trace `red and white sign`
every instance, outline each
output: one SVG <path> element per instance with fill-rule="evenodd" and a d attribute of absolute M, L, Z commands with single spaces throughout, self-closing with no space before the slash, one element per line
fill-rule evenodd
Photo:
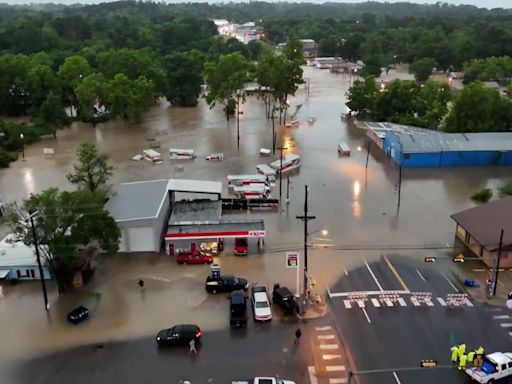
<path fill-rule="evenodd" d="M 167 233 L 165 236 L 165 240 L 197 239 L 205 239 L 228 238 L 246 237 L 251 238 L 260 238 L 265 236 L 265 230 L 254 230 L 250 231 L 220 231 L 188 233 Z"/>

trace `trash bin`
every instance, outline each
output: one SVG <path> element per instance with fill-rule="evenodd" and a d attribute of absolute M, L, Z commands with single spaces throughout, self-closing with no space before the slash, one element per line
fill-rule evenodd
<path fill-rule="evenodd" d="M 469 287 L 473 287 L 475 286 L 475 282 L 474 279 L 465 279 L 464 282 L 464 286 Z"/>

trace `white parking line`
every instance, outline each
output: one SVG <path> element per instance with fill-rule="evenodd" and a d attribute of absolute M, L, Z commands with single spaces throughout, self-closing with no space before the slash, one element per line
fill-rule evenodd
<path fill-rule="evenodd" d="M 329 380 L 329 384 L 343 384 L 348 383 L 348 379 L 346 378 L 330 378 Z"/>
<path fill-rule="evenodd" d="M 332 327 L 330 326 L 319 326 L 315 327 L 315 330 L 318 331 L 325 331 L 332 330 Z"/>
<path fill-rule="evenodd" d="M 511 317 L 508 315 L 496 315 L 492 317 L 495 319 L 508 319 Z"/>
<path fill-rule="evenodd" d="M 445 274 L 441 272 L 442 276 L 444 277 L 454 290 L 455 292 L 459 292 L 459 291 L 456 287 Z"/>
<path fill-rule="evenodd" d="M 512 323 L 501 323 L 500 326 L 504 328 L 512 328 Z"/>
<path fill-rule="evenodd" d="M 322 340 L 335 339 L 335 335 L 317 335 L 317 338 L 320 340 Z"/>
<path fill-rule="evenodd" d="M 366 312 L 365 308 L 362 308 L 362 310 L 369 324 L 370 322 L 371 324 L 371 321 L 369 317 L 367 312 Z"/>
<path fill-rule="evenodd" d="M 349 275 L 347 270 L 344 266 L 344 272 L 347 277 Z"/>
<path fill-rule="evenodd" d="M 345 371 L 346 369 L 344 365 L 340 365 L 342 366 L 326 366 L 326 371 Z"/>
<path fill-rule="evenodd" d="M 318 381 L 316 376 L 315 367 L 313 366 L 308 366 L 308 371 L 310 380 L 310 384 L 318 384 Z"/>
<path fill-rule="evenodd" d="M 416 269 L 417 273 L 423 281 L 426 281 L 425 277 L 423 276 L 419 270 L 420 269 Z"/>
<path fill-rule="evenodd" d="M 374 280 L 380 291 L 384 291 L 370 267 L 367 261 L 365 259 L 365 264 L 367 268 Z"/>
<path fill-rule="evenodd" d="M 321 344 L 320 347 L 320 349 L 327 350 L 332 350 L 337 349 L 340 347 L 336 344 Z"/>
<path fill-rule="evenodd" d="M 322 355 L 323 360 L 329 360 L 340 359 L 341 357 L 341 355 L 333 355 L 326 354 Z"/>
<path fill-rule="evenodd" d="M 397 374 L 395 373 L 397 372 L 393 372 L 393 375 L 397 383 L 397 384 L 401 384 L 401 381 L 399 379 Z"/>

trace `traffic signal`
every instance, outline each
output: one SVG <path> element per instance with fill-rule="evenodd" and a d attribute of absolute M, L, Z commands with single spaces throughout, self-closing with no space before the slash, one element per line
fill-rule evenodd
<path fill-rule="evenodd" d="M 434 257 L 425 257 L 424 260 L 424 262 L 435 262 L 436 260 L 436 258 Z"/>
<path fill-rule="evenodd" d="M 458 263 L 463 263 L 464 261 L 464 254 L 461 253 L 457 255 L 453 258 L 453 262 Z"/>

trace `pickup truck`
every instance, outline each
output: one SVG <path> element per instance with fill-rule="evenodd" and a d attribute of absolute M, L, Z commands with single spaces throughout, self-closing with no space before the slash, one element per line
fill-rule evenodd
<path fill-rule="evenodd" d="M 465 370 L 466 374 L 474 381 L 481 383 L 493 383 L 501 379 L 508 377 L 512 375 L 512 353 L 506 352 L 507 353 L 495 352 L 485 356 L 483 360 L 480 370 L 475 367 L 469 368 Z"/>
<path fill-rule="evenodd" d="M 246 297 L 244 291 L 238 290 L 231 292 L 230 297 L 230 324 L 231 328 L 246 328 L 247 324 L 247 320 Z"/>
<path fill-rule="evenodd" d="M 230 383 L 233 384 L 295 384 L 295 382 L 288 380 L 281 379 L 277 377 L 255 377 L 254 379 L 242 380 L 234 380 Z"/>

